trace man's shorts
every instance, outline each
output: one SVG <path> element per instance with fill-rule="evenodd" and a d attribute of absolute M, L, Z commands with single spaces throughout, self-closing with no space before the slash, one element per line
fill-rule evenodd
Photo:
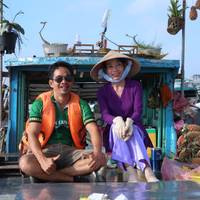
<path fill-rule="evenodd" d="M 65 145 L 60 143 L 58 144 L 54 144 L 48 145 L 43 149 L 43 153 L 48 157 L 53 157 L 59 155 L 61 156 L 55 161 L 57 169 L 60 169 L 71 166 L 77 161 L 80 159 L 83 159 L 86 155 L 91 153 L 92 151 L 93 150 L 77 149 L 74 147 L 67 145 Z M 31 153 L 33 152 L 29 152 L 27 153 Z"/>

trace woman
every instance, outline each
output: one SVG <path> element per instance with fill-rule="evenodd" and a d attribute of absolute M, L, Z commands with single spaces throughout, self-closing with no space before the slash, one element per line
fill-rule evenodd
<path fill-rule="evenodd" d="M 109 82 L 98 91 L 97 97 L 103 119 L 107 124 L 106 130 L 109 130 L 107 135 L 109 136 L 109 146 L 112 152 L 112 159 L 117 161 L 119 166 L 131 173 L 134 176 L 130 176 L 129 181 L 137 181 L 134 167 L 136 166 L 143 171 L 148 182 L 153 182 L 158 181 L 152 171 L 146 149 L 145 147 L 153 147 L 148 134 L 142 124 L 141 118 L 142 114 L 142 88 L 140 82 L 128 79 L 140 71 L 140 65 L 136 60 L 132 58 L 114 51 L 111 51 L 102 58 L 102 60 L 93 67 L 90 74 L 93 79 L 97 81 L 105 80 Z"/>

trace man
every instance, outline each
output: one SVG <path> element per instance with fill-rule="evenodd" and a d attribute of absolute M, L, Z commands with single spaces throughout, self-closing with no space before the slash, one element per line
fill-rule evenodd
<path fill-rule="evenodd" d="M 51 67 L 49 74 L 49 84 L 52 89 L 51 91 L 40 94 L 36 99 L 32 105 L 30 112 L 29 120 L 26 125 L 25 133 L 20 144 L 20 150 L 26 150 L 26 152 L 20 159 L 19 164 L 21 171 L 27 175 L 48 181 L 70 182 L 74 181 L 76 176 L 87 174 L 97 170 L 106 163 L 105 157 L 101 150 L 102 145 L 100 135 L 92 113 L 88 104 L 77 95 L 71 91 L 74 80 L 73 73 L 70 64 L 63 62 L 56 62 Z M 86 130 L 89 132 L 93 148 L 93 151 L 89 152 L 84 150 L 86 141 Z"/>

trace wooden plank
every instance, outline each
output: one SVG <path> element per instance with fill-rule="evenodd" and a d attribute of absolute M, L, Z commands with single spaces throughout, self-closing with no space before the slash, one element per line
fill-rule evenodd
<path fill-rule="evenodd" d="M 6 132 L 5 128 L 1 128 L 0 131 L 0 153 L 3 151 L 5 143 Z"/>
<path fill-rule="evenodd" d="M 3 71 L 2 73 L 2 77 L 9 77 L 9 72 L 7 72 Z"/>
<path fill-rule="evenodd" d="M 19 157 L 19 154 L 17 153 L 0 153 L 0 157 L 8 157 L 6 158 L 11 157 Z"/>
<path fill-rule="evenodd" d="M 6 170 L 10 169 L 11 170 L 15 169 L 19 169 L 19 165 L 17 164 L 13 165 L 0 165 L 0 170 Z"/>

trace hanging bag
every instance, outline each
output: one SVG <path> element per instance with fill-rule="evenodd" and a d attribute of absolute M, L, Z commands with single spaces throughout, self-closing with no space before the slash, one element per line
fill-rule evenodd
<path fill-rule="evenodd" d="M 160 106 L 161 101 L 160 90 L 160 80 L 158 84 L 157 85 L 156 80 L 153 88 L 150 93 L 148 97 L 147 104 L 148 107 L 153 109 L 161 107 Z"/>

